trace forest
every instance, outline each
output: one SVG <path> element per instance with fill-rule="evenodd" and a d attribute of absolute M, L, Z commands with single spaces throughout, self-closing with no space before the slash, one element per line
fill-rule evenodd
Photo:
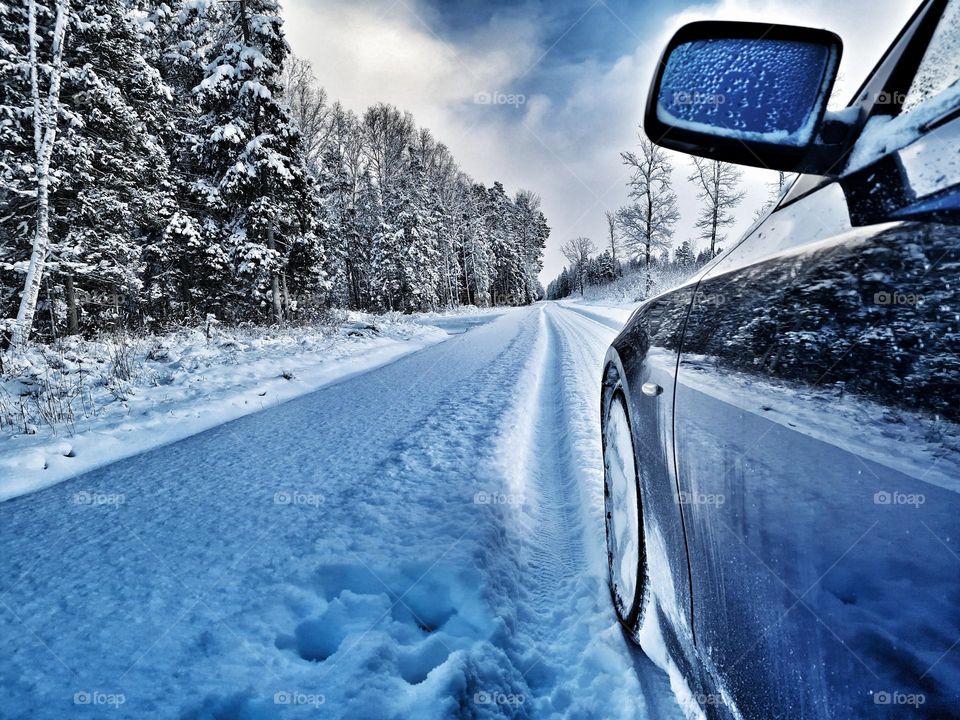
<path fill-rule="evenodd" d="M 4 348 L 66 336 L 131 331 L 155 332 L 204 322 L 272 324 L 310 322 L 332 308 L 411 312 L 470 305 L 527 304 L 544 294 L 537 278 L 550 229 L 535 192 L 478 184 L 461 170 L 448 148 L 409 114 L 388 104 L 377 104 L 359 115 L 327 97 L 310 64 L 290 53 L 277 0 L 175 0 L 21 1 L 0 3 L 0 332 Z"/>

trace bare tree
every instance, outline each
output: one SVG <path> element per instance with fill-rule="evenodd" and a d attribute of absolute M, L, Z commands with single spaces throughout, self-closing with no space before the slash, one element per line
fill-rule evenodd
<path fill-rule="evenodd" d="M 584 295 L 585 278 L 587 266 L 591 255 L 595 252 L 595 247 L 593 242 L 589 238 L 583 237 L 578 237 L 574 239 L 566 241 L 561 247 L 561 251 L 564 256 L 570 263 L 571 267 L 580 286 L 581 296 Z"/>
<path fill-rule="evenodd" d="M 366 110 L 362 119 L 363 147 L 365 155 L 377 184 L 381 191 L 389 187 L 397 175 L 401 173 L 404 167 L 404 154 L 414 141 L 415 127 L 412 115 L 408 112 L 403 112 L 388 104 L 380 103 Z"/>
<path fill-rule="evenodd" d="M 732 211 L 743 200 L 745 193 L 738 188 L 743 173 L 734 165 L 718 161 L 692 157 L 694 170 L 688 179 L 698 186 L 698 197 L 703 203 L 696 225 L 700 239 L 709 240 L 711 257 L 716 254 L 716 245 L 726 238 L 722 231 L 734 223 L 735 219 Z"/>
<path fill-rule="evenodd" d="M 315 173 L 319 172 L 322 153 L 332 129 L 331 116 L 333 108 L 329 105 L 326 92 L 319 84 L 314 74 L 312 62 L 291 53 L 288 57 L 281 76 L 283 99 L 287 104 L 300 132 L 309 168 Z"/>
<path fill-rule="evenodd" d="M 669 248 L 674 226 L 679 218 L 679 212 L 676 195 L 672 190 L 672 167 L 664 149 L 656 145 L 640 130 L 639 137 L 640 153 L 628 152 L 621 153 L 624 164 L 632 169 L 633 174 L 628 184 L 631 203 L 618 211 L 618 224 L 623 233 L 625 243 L 639 256 L 644 256 L 645 266 L 649 267 L 653 251 Z"/>
<path fill-rule="evenodd" d="M 49 83 L 44 103 L 41 98 L 40 81 L 39 77 L 41 64 L 38 58 L 37 0 L 30 0 L 28 8 L 29 58 L 33 110 L 35 166 L 34 170 L 37 192 L 37 210 L 31 255 L 17 316 L 10 343 L 14 349 L 20 348 L 29 338 L 43 276 L 43 272 L 50 243 L 49 236 L 49 169 L 56 138 L 62 68 L 63 50 L 69 15 L 68 0 L 57 0 L 55 22 L 52 39 L 50 65 L 44 65 L 49 75 Z"/>
<path fill-rule="evenodd" d="M 617 266 L 618 251 L 620 247 L 620 238 L 617 218 L 617 214 L 610 211 L 605 211 L 605 217 L 608 228 L 608 244 L 612 258 L 615 270 Z"/>
<path fill-rule="evenodd" d="M 782 195 L 787 182 L 787 174 L 783 171 L 779 171 L 776 179 L 768 184 L 769 192 L 767 200 L 755 212 L 751 222 L 755 223 L 762 219 L 778 202 Z"/>

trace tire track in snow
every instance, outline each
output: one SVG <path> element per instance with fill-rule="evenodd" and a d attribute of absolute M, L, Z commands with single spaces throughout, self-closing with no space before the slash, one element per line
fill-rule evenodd
<path fill-rule="evenodd" d="M 625 323 L 598 314 L 582 308 L 574 307 L 570 305 L 563 305 L 563 309 L 569 311 L 589 320 L 607 329 L 613 330 L 615 335 L 623 329 Z"/>
<path fill-rule="evenodd" d="M 540 317 L 547 336 L 547 358 L 535 402 L 536 418 L 532 449 L 536 456 L 532 469 L 532 490 L 537 504 L 534 513 L 536 541 L 531 554 L 530 565 L 533 576 L 531 599 L 539 625 L 534 626 L 534 634 L 541 638 L 553 632 L 552 623 L 542 622 L 558 611 L 558 599 L 566 597 L 582 575 L 585 564 L 581 518 L 578 508 L 581 502 L 577 479 L 572 469 L 573 450 L 570 445 L 562 380 L 559 366 L 560 348 L 557 330 L 545 314 Z"/>
<path fill-rule="evenodd" d="M 600 381 L 606 348 L 620 330 L 613 330 L 595 319 L 566 306 L 558 305 L 556 315 L 562 338 L 563 366 L 570 393 L 580 395 L 580 404 L 591 411 L 577 415 L 571 431 L 586 453 L 581 471 L 584 479 L 586 542 L 592 568 L 602 585 L 600 613 L 612 620 L 614 616 L 606 584 L 606 548 L 603 521 L 603 461 L 600 434 Z M 643 701 L 635 716 L 665 720 L 685 717 L 671 690 L 669 676 L 654 664 L 641 649 L 628 640 L 618 624 L 617 628 L 624 643 L 626 653 L 633 665 L 633 674 L 639 686 L 638 694 Z"/>
<path fill-rule="evenodd" d="M 523 420 L 520 439 L 506 437 L 513 450 L 512 486 L 521 488 L 524 496 L 523 521 L 505 529 L 517 544 L 516 572 L 523 580 L 514 600 L 515 630 L 504 645 L 512 664 L 520 670 L 530 689 L 525 709 L 535 718 L 669 718 L 672 701 L 665 675 L 659 685 L 640 677 L 634 655 L 613 615 L 607 590 L 602 517 L 602 481 L 597 402 L 601 361 L 614 331 L 550 304 L 539 307 L 540 332 L 524 373 L 531 380 L 517 384 L 525 395 L 518 400 L 516 412 Z M 667 692 L 666 711 L 661 713 L 661 701 L 647 701 L 646 692 Z M 661 674 L 650 664 L 642 670 Z"/>

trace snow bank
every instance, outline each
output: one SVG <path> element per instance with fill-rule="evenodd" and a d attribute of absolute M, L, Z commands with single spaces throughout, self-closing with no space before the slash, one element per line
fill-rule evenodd
<path fill-rule="evenodd" d="M 0 384 L 0 501 L 33 492 L 89 470 L 189 436 L 228 421 L 302 395 L 321 386 L 380 366 L 490 318 L 488 313 L 469 311 L 421 317 L 396 315 L 380 317 L 350 312 L 340 326 L 276 329 L 252 328 L 215 331 L 209 340 L 201 328 L 186 329 L 165 335 L 88 341 L 67 338 L 58 348 L 35 347 Z"/>

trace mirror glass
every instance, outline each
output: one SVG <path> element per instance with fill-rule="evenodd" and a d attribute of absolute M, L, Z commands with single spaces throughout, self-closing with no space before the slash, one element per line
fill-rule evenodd
<path fill-rule="evenodd" d="M 657 117 L 665 124 L 701 133 L 745 140 L 803 146 L 811 141 L 820 110 L 824 106 L 827 82 L 833 75 L 833 49 L 829 46 L 790 40 L 733 38 L 695 40 L 678 45 L 668 57 L 663 73 L 658 98 Z"/>

